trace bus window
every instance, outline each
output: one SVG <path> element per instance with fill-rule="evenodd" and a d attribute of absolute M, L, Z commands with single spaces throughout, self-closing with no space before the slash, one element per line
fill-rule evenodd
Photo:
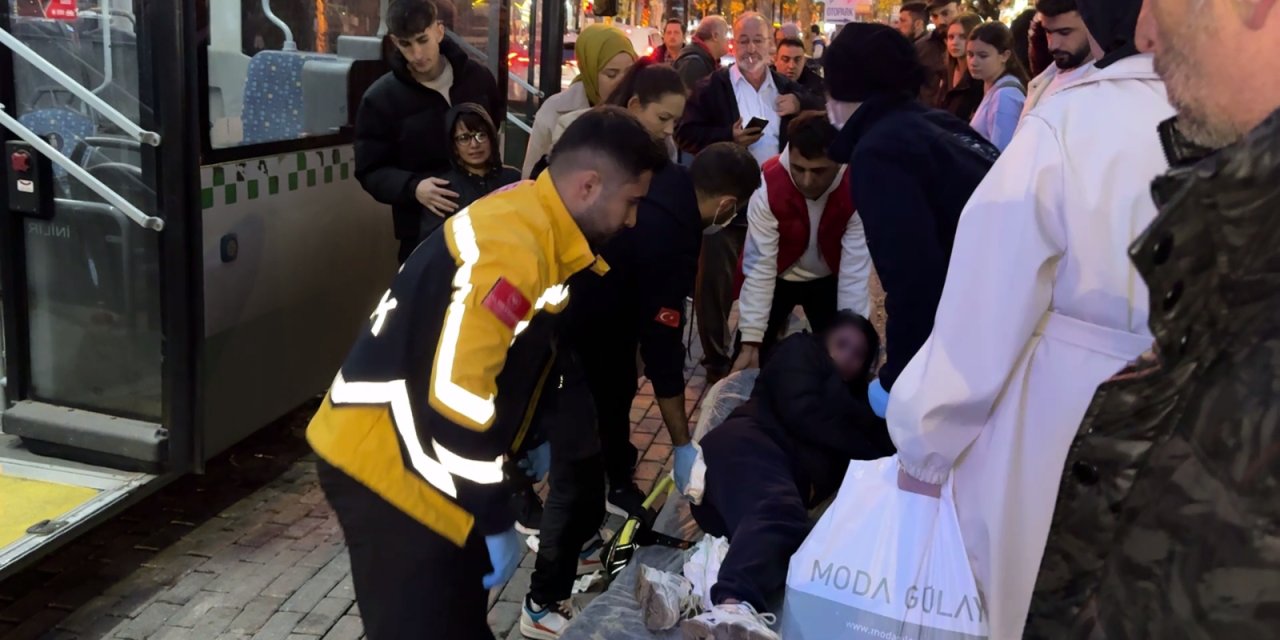
<path fill-rule="evenodd" d="M 344 75 L 344 65 L 352 60 L 338 55 L 341 37 L 376 38 L 380 23 L 380 0 L 220 0 L 208 3 L 210 36 L 207 60 L 210 144 L 215 149 L 300 139 L 335 133 L 342 122 L 333 122 L 336 115 L 311 113 L 307 110 L 333 110 L 333 114 L 346 113 L 345 101 L 329 100 L 323 86 Z M 316 89 L 315 95 L 326 96 L 324 102 L 317 102 L 308 88 Z M 292 41 L 278 23 L 288 26 Z M 268 6 L 275 20 L 263 9 Z M 377 49 L 365 46 L 354 50 Z"/>

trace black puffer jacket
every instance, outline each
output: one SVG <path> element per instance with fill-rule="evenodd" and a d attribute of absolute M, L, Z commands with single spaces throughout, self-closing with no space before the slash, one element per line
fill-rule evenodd
<path fill-rule="evenodd" d="M 754 429 L 764 433 L 787 453 L 807 508 L 811 508 L 824 501 L 838 489 L 851 460 L 870 460 L 892 455 L 895 451 L 884 421 L 874 414 L 866 398 L 865 383 L 848 384 L 840 378 L 820 338 L 806 332 L 783 340 L 757 378 L 751 399 L 703 439 L 702 446 L 710 448 L 718 438 L 733 438 L 735 429 Z"/>
<path fill-rule="evenodd" d="M 489 137 L 490 153 L 489 171 L 483 175 L 478 175 L 461 166 L 455 152 L 451 151 L 450 170 L 433 176 L 449 181 L 448 189 L 459 194 L 456 202 L 459 212 L 487 194 L 522 179 L 519 170 L 502 164 L 496 128 L 484 108 L 474 103 L 463 103 L 456 106 L 449 111 L 446 121 L 446 131 L 452 132 L 459 117 L 464 113 L 474 113 L 486 122 Z M 424 238 L 444 223 L 445 218 L 427 212 L 422 217 L 420 240 Z M 450 142 L 450 149 L 456 149 L 454 143 Z"/>
<path fill-rule="evenodd" d="M 1132 260 L 1149 287 L 1154 352 L 1100 386 L 1069 453 L 1027 627 L 1029 638 L 1189 638 L 1272 639 L 1280 637 L 1280 290 L 1280 111 L 1237 144 L 1195 162 L 1196 150 L 1177 139 L 1171 122 L 1161 127 L 1172 170 L 1152 186 L 1160 215 L 1130 249 Z"/>
<path fill-rule="evenodd" d="M 366 191 L 378 201 L 392 206 L 395 236 L 400 239 L 416 238 L 419 234 L 422 216 L 429 215 L 415 197 L 415 190 L 423 179 L 449 170 L 452 145 L 445 123 L 450 104 L 475 103 L 483 107 L 494 123 L 501 123 L 505 117 L 505 95 L 499 91 L 493 76 L 485 67 L 470 59 L 462 49 L 448 39 L 441 43 L 441 54 L 453 68 L 454 81 L 448 102 L 440 93 L 421 84 L 412 77 L 403 56 L 392 46 L 387 61 L 392 70 L 374 83 L 363 96 L 356 118 L 355 145 L 355 175 Z"/>

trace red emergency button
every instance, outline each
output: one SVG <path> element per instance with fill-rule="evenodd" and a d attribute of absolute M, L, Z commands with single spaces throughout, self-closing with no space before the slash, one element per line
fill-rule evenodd
<path fill-rule="evenodd" d="M 30 170 L 31 158 L 29 153 L 25 151 L 16 151 L 11 156 L 11 166 L 13 171 L 19 173 L 25 173 Z"/>

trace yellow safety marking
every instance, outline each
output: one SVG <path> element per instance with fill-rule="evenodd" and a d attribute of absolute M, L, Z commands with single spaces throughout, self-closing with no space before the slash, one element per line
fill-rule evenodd
<path fill-rule="evenodd" d="M 53 520 L 98 495 L 98 490 L 88 488 L 0 475 L 0 549 L 25 536 L 29 527 L 44 520 Z"/>

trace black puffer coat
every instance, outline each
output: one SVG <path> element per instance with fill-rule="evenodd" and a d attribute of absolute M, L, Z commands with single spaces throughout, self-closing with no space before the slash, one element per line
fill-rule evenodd
<path fill-rule="evenodd" d="M 1280 115 L 1279 111 L 1239 143 L 1196 162 L 1196 151 L 1177 139 L 1171 122 L 1161 127 L 1172 170 L 1152 186 L 1161 215 L 1131 248 L 1132 260 L 1148 284 L 1156 351 L 1100 386 L 1067 459 L 1051 531 L 1028 621 L 1028 638 L 1221 638 L 1235 640 L 1280 638 L 1280 251 Z"/>
<path fill-rule="evenodd" d="M 718 440 L 738 438 L 743 428 L 764 433 L 786 453 L 806 507 L 811 508 L 822 502 L 838 489 L 851 460 L 870 460 L 892 455 L 895 451 L 884 421 L 873 413 L 866 398 L 865 383 L 849 384 L 841 379 L 820 338 L 807 333 L 793 336 L 781 342 L 757 378 L 751 399 L 736 411 L 721 425 L 707 434 L 701 443 L 711 460 Z"/>

